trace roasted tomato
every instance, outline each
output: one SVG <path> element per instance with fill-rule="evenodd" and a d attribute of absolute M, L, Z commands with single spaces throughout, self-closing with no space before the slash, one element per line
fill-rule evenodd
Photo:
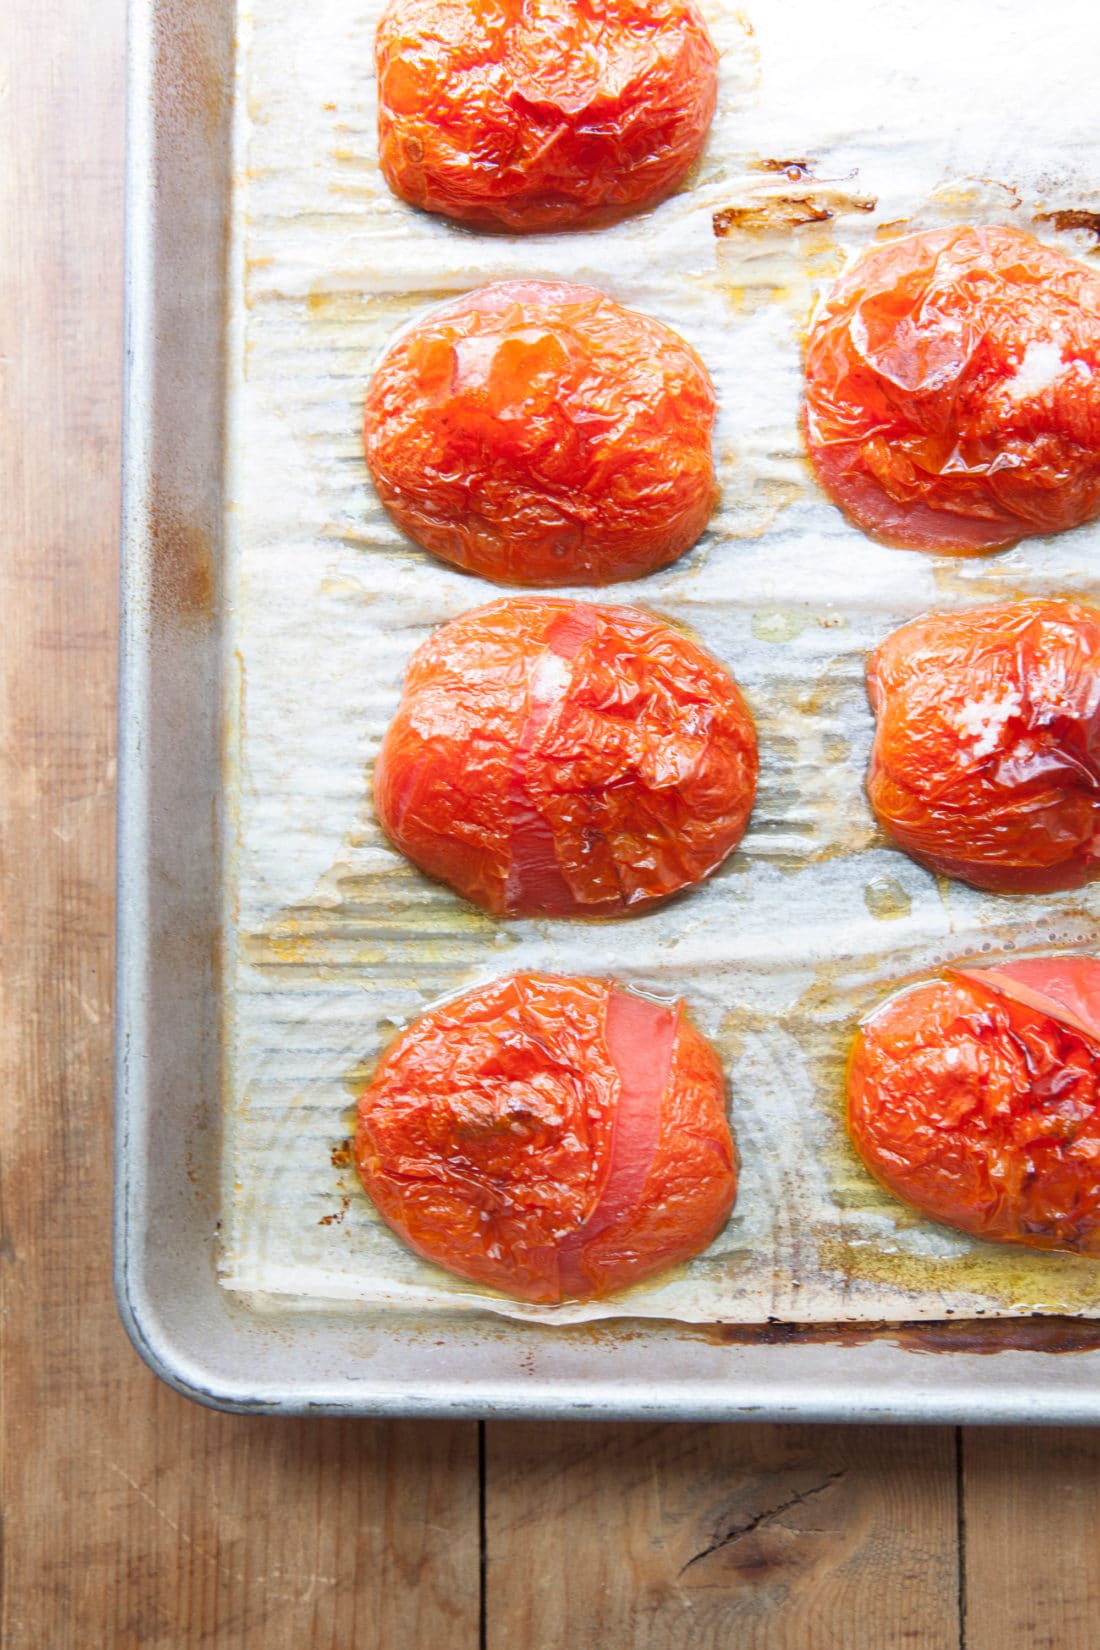
<path fill-rule="evenodd" d="M 932 870 L 997 892 L 1044 892 L 1074 887 L 1100 874 L 1100 614 L 1062 601 L 1025 601 L 958 613 L 926 615 L 896 630 L 873 654 L 868 669 L 869 693 L 878 721 L 868 777 L 868 795 L 877 818 L 900 846 Z"/>
<path fill-rule="evenodd" d="M 362 1183 L 384 1219 L 417 1253 L 459 1275 L 525 1300 L 548 1303 L 607 1294 L 685 1260 L 706 1246 L 724 1226 L 736 1192 L 736 1155 L 725 1113 L 723 1075 L 714 1054 L 678 1005 L 644 999 L 601 979 L 516 975 L 470 992 L 421 1018 L 392 1045 L 359 1102 L 356 1159 Z"/>
<path fill-rule="evenodd" d="M 364 437 L 367 462 L 383 503 L 398 525 L 417 542 L 448 562 L 499 582 L 526 585 L 600 584 L 643 576 L 675 560 L 702 532 L 718 498 L 710 442 L 716 404 L 710 378 L 695 352 L 665 324 L 620 306 L 595 289 L 554 282 L 514 281 L 481 288 L 433 312 L 398 338 L 380 364 L 365 399 Z"/>
<path fill-rule="evenodd" d="M 826 491 L 860 528 L 894 546 L 934 551 L 977 553 L 1003 548 L 1028 535 L 1047 534 L 1080 525 L 1100 512 L 1100 275 L 1019 231 L 992 226 L 935 231 L 891 242 L 870 252 L 839 282 L 812 326 L 806 358 L 806 430 L 813 467 Z"/>
<path fill-rule="evenodd" d="M 394 192 L 415 206 L 470 223 L 524 233 L 605 224 L 659 202 L 679 184 L 703 147 L 717 96 L 717 54 L 698 11 L 688 0 L 393 0 L 379 26 L 376 49 L 379 95 L 379 146 L 383 174 Z"/>
<path fill-rule="evenodd" d="M 862 1026 L 851 1054 L 848 1076 L 849 1127 L 855 1147 L 871 1172 L 890 1192 L 932 1218 L 984 1238 L 1038 1248 L 1100 1254 L 1100 961 L 1053 956 L 988 970 L 952 970 L 940 981 L 919 985 L 885 1002 Z"/>
<path fill-rule="evenodd" d="M 494 914 L 611 915 L 646 904 L 695 883 L 717 867 L 739 841 L 752 808 L 757 771 L 756 730 L 731 675 L 700 647 L 639 610 L 520 597 L 477 610 L 444 625 L 414 655 L 407 670 L 403 699 L 383 741 L 374 776 L 375 809 L 388 836 L 412 861 Z"/>

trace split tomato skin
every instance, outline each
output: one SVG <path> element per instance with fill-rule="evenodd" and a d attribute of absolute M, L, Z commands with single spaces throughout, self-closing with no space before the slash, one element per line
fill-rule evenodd
<path fill-rule="evenodd" d="M 804 426 L 812 467 L 833 501 L 866 533 L 898 548 L 973 555 L 1004 548 L 1027 536 L 1060 532 L 1091 520 L 1100 512 L 1100 274 L 1015 229 L 983 226 L 933 231 L 893 241 L 867 252 L 838 283 L 813 321 L 806 350 Z"/>
<path fill-rule="evenodd" d="M 415 864 L 494 915 L 612 916 L 641 908 L 709 876 L 740 841 L 752 809 L 758 768 L 755 728 L 739 689 L 727 670 L 697 644 L 638 609 L 529 597 L 502 601 L 455 618 L 428 638 L 409 662 L 399 709 L 385 734 L 374 772 L 374 807 L 388 838 Z"/>
<path fill-rule="evenodd" d="M 399 527 L 421 546 L 453 565 L 500 583 L 529 586 L 598 585 L 645 576 L 679 558 L 702 534 L 718 498 L 711 446 L 716 401 L 709 376 L 694 350 L 664 323 L 618 305 L 598 290 L 563 282 L 506 281 L 473 291 L 429 314 L 395 339 L 370 383 L 363 412 L 366 461 L 383 505 Z"/>
<path fill-rule="evenodd" d="M 736 1194 L 738 1160 L 725 1111 L 723 1075 L 713 1052 L 678 1004 L 654 1003 L 603 979 L 513 975 L 473 990 L 423 1016 L 392 1044 L 359 1101 L 355 1152 L 360 1179 L 383 1219 L 416 1253 L 459 1276 L 526 1301 L 547 1303 L 603 1296 L 682 1262 L 710 1243 L 726 1222 Z"/>
<path fill-rule="evenodd" d="M 867 781 L 868 797 L 877 819 L 899 846 L 931 870 L 996 893 L 1041 893 L 1078 887 L 1100 874 L 1100 614 L 1079 604 L 1035 599 L 961 612 L 924 615 L 892 633 L 873 654 L 868 665 L 868 691 L 877 722 Z"/>
<path fill-rule="evenodd" d="M 1091 1033 L 1063 1020 L 1059 1003 L 1050 997 L 1043 1008 L 1011 997 L 1012 983 L 990 971 L 971 970 L 912 988 L 884 1003 L 860 1028 L 848 1066 L 848 1126 L 854 1146 L 870 1172 L 888 1191 L 932 1219 L 996 1242 L 1100 1256 L 1100 1026 Z M 1070 963 L 1091 976 L 1091 994 L 1100 996 L 1100 964 L 1091 959 L 1050 958 L 1028 964 L 1041 979 L 1043 960 L 1056 970 Z"/>
<path fill-rule="evenodd" d="M 563 230 L 607 224 L 656 204 L 678 186 L 702 150 L 716 104 L 718 56 L 701 17 L 691 0 L 608 0 L 604 3 L 535 4 L 533 0 L 392 0 L 379 25 L 375 48 L 379 95 L 379 151 L 383 174 L 394 193 L 416 207 L 471 225 L 517 233 Z"/>

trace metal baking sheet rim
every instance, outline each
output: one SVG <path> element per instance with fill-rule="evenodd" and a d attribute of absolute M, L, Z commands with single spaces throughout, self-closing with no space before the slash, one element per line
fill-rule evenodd
<path fill-rule="evenodd" d="M 910 1345 L 897 1325 L 844 1344 L 820 1327 L 814 1339 L 727 1343 L 703 1327 L 619 1320 L 615 1325 L 552 1330 L 466 1318 L 444 1327 L 397 1314 L 350 1321 L 331 1311 L 304 1315 L 291 1325 L 246 1308 L 217 1284 L 214 1265 L 220 1064 L 217 1055 L 220 710 L 217 575 L 221 496 L 224 317 L 234 8 L 229 0 L 130 0 L 116 978 L 115 1285 L 121 1318 L 137 1352 L 170 1387 L 208 1406 L 236 1412 L 379 1415 L 1095 1424 L 1100 1418 L 1100 1348 L 1046 1351 L 997 1346 L 1004 1327 L 973 1325 L 968 1350 Z"/>

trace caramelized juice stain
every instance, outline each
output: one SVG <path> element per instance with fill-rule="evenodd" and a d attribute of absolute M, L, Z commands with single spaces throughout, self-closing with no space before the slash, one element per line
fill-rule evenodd
<path fill-rule="evenodd" d="M 769 608 L 754 612 L 751 621 L 751 633 L 758 640 L 770 643 L 780 643 L 792 640 L 803 632 L 810 620 L 805 610 L 793 608 Z"/>
<path fill-rule="evenodd" d="M 782 513 L 807 493 L 807 480 L 800 462 L 796 472 L 789 475 L 764 475 L 729 446 L 721 453 L 721 471 L 723 479 L 722 517 L 712 527 L 716 541 L 731 542 L 760 539 L 771 530 Z"/>
<path fill-rule="evenodd" d="M 761 751 L 761 772 L 752 827 L 760 847 L 769 833 L 790 839 L 790 848 L 776 846 L 767 856 L 770 864 L 793 873 L 810 864 L 867 852 L 885 840 L 867 805 L 863 787 L 866 749 L 850 737 L 854 696 L 863 715 L 864 694 L 861 661 L 844 655 L 828 660 L 809 685 L 801 674 L 770 681 L 767 697 L 750 695 Z M 777 643 L 798 637 L 814 620 L 812 612 L 772 608 L 752 625 L 757 638 Z M 751 854 L 754 846 L 751 833 L 746 847 Z"/>
<path fill-rule="evenodd" d="M 873 215 L 877 200 L 854 191 L 852 178 L 830 179 L 817 176 L 817 164 L 812 158 L 759 157 L 749 162 L 750 170 L 766 174 L 763 182 L 746 179 L 731 185 L 731 200 L 711 213 L 719 278 L 730 306 L 739 313 L 753 313 L 766 305 L 780 305 L 792 315 L 799 330 L 804 326 L 816 284 L 836 278 L 846 263 L 842 238 L 835 233 L 840 219 Z"/>
<path fill-rule="evenodd" d="M 890 1251 L 881 1243 L 857 1245 L 825 1240 L 819 1246 L 822 1267 L 851 1279 L 916 1294 L 969 1292 L 1014 1310 L 1083 1313 L 1100 1309 L 1100 1283 L 1094 1261 L 1076 1255 L 1050 1255 L 976 1240 L 966 1252 L 948 1257 Z"/>
<path fill-rule="evenodd" d="M 864 892 L 864 901 L 872 916 L 881 921 L 892 921 L 906 917 L 911 913 L 911 897 L 897 880 L 888 876 L 879 876 L 871 880 L 866 886 Z"/>
<path fill-rule="evenodd" d="M 1037 594 L 1011 582 L 1010 569 L 1003 564 L 1008 551 L 979 556 L 963 555 L 955 556 L 935 555 L 928 558 L 937 592 L 944 597 L 962 598 L 973 606 L 1026 599 Z"/>

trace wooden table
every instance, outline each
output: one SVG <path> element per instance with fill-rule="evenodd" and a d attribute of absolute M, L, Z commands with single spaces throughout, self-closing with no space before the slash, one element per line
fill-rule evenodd
<path fill-rule="evenodd" d="M 1100 1451 L 1096 1434 L 956 1429 L 376 1423 L 233 1418 L 200 1410 L 161 1386 L 130 1351 L 112 1305 L 109 1244 L 114 723 L 119 442 L 123 113 L 123 0 L 4 0 L 0 10 L 0 359 L 3 392 L 0 776 L 3 972 L 0 1272 L 2 1323 L 3 1646 L 8 1650 L 172 1650 L 195 1646 L 248 1650 L 571 1650 L 722 1646 L 758 1650 L 1095 1650 L 1100 1641 Z"/>

